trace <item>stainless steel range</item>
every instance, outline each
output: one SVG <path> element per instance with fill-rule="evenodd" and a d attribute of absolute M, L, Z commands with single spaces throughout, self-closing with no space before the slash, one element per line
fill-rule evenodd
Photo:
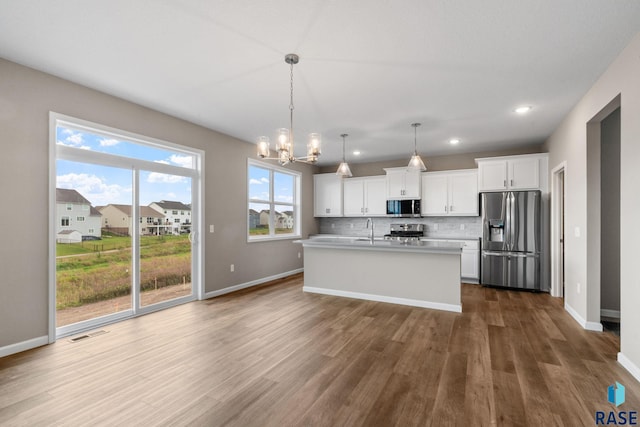
<path fill-rule="evenodd" d="M 419 241 L 424 235 L 424 224 L 390 224 L 390 233 L 385 235 L 384 238 L 386 240 L 395 240 L 403 242 Z"/>

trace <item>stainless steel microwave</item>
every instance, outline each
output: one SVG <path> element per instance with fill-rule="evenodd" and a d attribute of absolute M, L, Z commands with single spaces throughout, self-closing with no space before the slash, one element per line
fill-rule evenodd
<path fill-rule="evenodd" d="M 421 204 L 421 199 L 409 199 L 407 200 L 387 200 L 387 215 L 395 217 L 421 217 L 421 212 L 420 208 Z"/>

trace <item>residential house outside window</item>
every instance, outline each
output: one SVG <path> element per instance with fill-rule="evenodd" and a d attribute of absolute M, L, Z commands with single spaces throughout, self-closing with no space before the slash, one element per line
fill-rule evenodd
<path fill-rule="evenodd" d="M 66 227 L 68 227 L 70 225 L 70 221 L 69 217 L 61 217 L 61 226 Z"/>
<path fill-rule="evenodd" d="M 301 178 L 301 173 L 254 160 L 249 158 L 248 165 L 248 220 L 247 224 L 249 241 L 254 241 L 270 239 L 295 238 L 300 237 L 300 220 L 299 193 Z"/>

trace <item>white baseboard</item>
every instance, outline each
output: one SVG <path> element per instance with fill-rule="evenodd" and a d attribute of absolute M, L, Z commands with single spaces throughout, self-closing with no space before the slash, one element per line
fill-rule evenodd
<path fill-rule="evenodd" d="M 203 299 L 207 299 L 222 295 L 240 290 L 275 280 L 303 272 L 305 270 L 302 268 L 290 271 L 271 276 L 258 279 L 248 282 L 232 286 L 218 290 L 207 292 L 204 294 Z"/>
<path fill-rule="evenodd" d="M 304 286 L 302 291 L 313 293 L 344 297 L 358 299 L 389 303 L 405 305 L 433 309 L 455 312 L 461 313 L 462 309 L 461 305 L 448 304 L 432 302 L 420 300 L 401 298 L 384 296 L 354 292 L 314 287 Z"/>
<path fill-rule="evenodd" d="M 611 318 L 620 319 L 621 315 L 619 310 L 617 310 L 601 309 L 600 312 L 602 317 L 606 317 Z"/>
<path fill-rule="evenodd" d="M 49 344 L 48 335 L 39 337 L 6 346 L 0 348 L 0 357 L 4 357 L 13 354 L 28 350 Z"/>
<path fill-rule="evenodd" d="M 620 351 L 617 356 L 617 359 L 620 364 L 635 377 L 636 381 L 637 379 L 640 383 L 640 367 L 635 364 L 629 359 Z"/>
<path fill-rule="evenodd" d="M 565 309 L 585 330 L 601 332 L 603 331 L 603 325 L 599 322 L 590 322 L 581 317 L 579 313 L 569 305 L 565 301 Z"/>

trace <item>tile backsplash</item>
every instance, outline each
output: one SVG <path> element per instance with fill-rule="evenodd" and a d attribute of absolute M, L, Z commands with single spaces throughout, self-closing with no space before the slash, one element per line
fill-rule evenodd
<path fill-rule="evenodd" d="M 390 232 L 390 225 L 397 223 L 417 223 L 426 224 L 425 237 L 444 238 L 466 238 L 475 239 L 481 237 L 482 231 L 481 217 L 433 217 L 411 218 L 372 217 L 374 224 L 374 233 L 375 237 L 381 237 Z M 320 234 L 331 234 L 355 236 L 367 236 L 369 231 L 366 227 L 367 217 L 349 217 L 347 218 L 319 218 Z"/>

